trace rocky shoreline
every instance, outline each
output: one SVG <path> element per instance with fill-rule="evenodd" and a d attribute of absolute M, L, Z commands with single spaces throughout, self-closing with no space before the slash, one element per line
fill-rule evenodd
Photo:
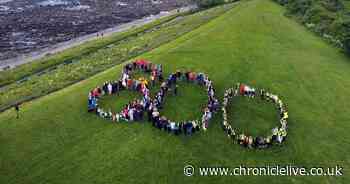
<path fill-rule="evenodd" d="M 40 50 L 59 43 L 68 41 L 82 36 L 91 34 L 125 23 L 148 16 L 158 14 L 163 11 L 167 11 L 184 6 L 189 4 L 183 0 L 106 0 L 102 1 L 92 0 L 6 0 L 0 0 L 0 61 L 9 59 Z"/>

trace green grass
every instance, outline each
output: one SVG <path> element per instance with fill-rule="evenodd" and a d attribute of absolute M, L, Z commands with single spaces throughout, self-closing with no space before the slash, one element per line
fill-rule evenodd
<path fill-rule="evenodd" d="M 106 111 L 118 112 L 119 114 L 124 107 L 124 106 L 135 99 L 141 99 L 142 97 L 141 93 L 133 92 L 126 90 L 121 92 L 117 95 L 105 95 L 100 99 L 99 103 L 100 107 Z"/>
<path fill-rule="evenodd" d="M 290 115 L 288 140 L 283 146 L 265 150 L 248 150 L 232 144 L 220 127 L 221 113 L 217 114 L 212 122 L 208 131 L 191 137 L 169 135 L 152 127 L 149 123 L 112 124 L 86 112 L 87 92 L 92 88 L 120 75 L 121 66 L 117 66 L 82 82 L 23 105 L 21 120 L 16 120 L 14 112 L 10 110 L 0 114 L 0 183 L 126 183 L 316 183 L 350 183 L 348 168 L 350 164 L 348 153 L 350 149 L 349 133 L 350 95 L 350 64 L 348 58 L 297 23 L 283 16 L 284 10 L 278 5 L 267 0 L 254 0 L 243 2 L 224 15 L 170 43 L 141 56 L 164 65 L 164 71 L 169 73 L 179 68 L 191 69 L 207 73 L 214 82 L 218 97 L 222 99 L 225 89 L 238 82 L 242 82 L 264 88 L 279 95 L 288 106 Z M 219 177 L 184 177 L 182 168 L 188 164 L 199 166 L 223 166 L 234 167 L 243 164 L 248 166 L 281 165 L 291 164 L 306 167 L 319 166 L 323 167 L 339 165 L 344 167 L 344 176 L 340 177 L 271 177 L 244 176 L 238 177 L 229 176 Z M 174 110 L 181 112 L 176 100 L 167 103 L 170 107 L 163 112 L 170 116 Z M 189 108 L 204 103 L 198 98 L 192 99 L 190 94 L 183 99 L 193 104 Z M 235 119 L 239 121 L 244 120 L 239 115 L 247 114 L 244 107 Z M 260 121 L 258 116 L 250 116 L 251 121 Z M 269 105 L 260 107 L 271 113 Z M 192 112 L 199 109 L 185 109 Z M 242 107 L 248 102 L 242 101 Z M 198 88 L 194 93 L 202 91 Z"/>
<path fill-rule="evenodd" d="M 205 87 L 201 87 L 196 84 L 186 84 L 186 82 L 178 82 L 178 95 L 174 96 L 173 92 L 168 93 L 165 99 L 165 103 L 162 110 L 160 110 L 161 115 L 163 115 L 169 119 L 173 121 L 180 122 L 187 120 L 195 120 L 200 119 L 203 113 L 203 109 L 207 103 L 208 99 Z"/>
<path fill-rule="evenodd" d="M 280 126 L 279 119 L 279 114 L 273 103 L 269 102 L 263 101 L 259 98 L 251 99 L 252 98 L 243 97 L 239 96 L 232 99 L 227 109 L 228 111 L 228 122 L 230 122 L 231 126 L 238 129 L 245 134 L 253 136 L 270 136 L 272 128 Z"/>

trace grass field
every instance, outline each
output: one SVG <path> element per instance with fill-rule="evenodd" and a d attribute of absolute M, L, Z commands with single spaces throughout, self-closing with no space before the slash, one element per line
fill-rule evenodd
<path fill-rule="evenodd" d="M 340 52 L 320 39 L 297 23 L 283 16 L 284 8 L 268 0 L 251 0 L 242 2 L 225 14 L 203 26 L 171 42 L 141 56 L 154 62 L 163 64 L 165 73 L 169 73 L 179 69 L 191 69 L 209 74 L 217 91 L 217 97 L 222 100 L 224 90 L 237 82 L 242 82 L 267 89 L 279 95 L 288 106 L 290 116 L 288 141 L 283 146 L 265 150 L 247 150 L 231 143 L 221 128 L 221 112 L 215 115 L 208 131 L 191 137 L 169 135 L 152 127 L 150 123 L 112 124 L 86 112 L 87 94 L 90 89 L 120 75 L 121 66 L 117 66 L 72 86 L 23 105 L 21 120 L 16 120 L 13 109 L 0 114 L 0 183 L 36 183 L 208 183 L 335 183 L 349 183 L 350 147 L 349 131 L 350 127 L 350 82 L 350 60 Z M 332 167 L 338 165 L 344 167 L 344 175 L 339 177 L 311 176 L 286 177 L 228 176 L 201 177 L 197 175 L 186 178 L 183 173 L 183 167 L 188 164 L 205 167 L 214 166 L 234 167 L 243 164 L 247 166 L 284 165 L 290 164 L 302 167 Z M 268 131 L 272 128 L 275 112 L 268 104 L 261 105 L 245 100 L 240 100 L 229 110 L 240 109 L 229 115 L 232 124 L 242 129 L 251 130 L 253 134 Z M 200 110 L 194 107 L 205 103 L 199 94 L 202 89 L 187 85 L 180 93 L 182 98 L 177 100 L 172 97 L 166 102 L 165 114 L 170 118 L 179 118 L 179 112 L 185 117 Z M 124 94 L 125 99 L 115 98 L 115 103 L 124 104 L 131 96 Z M 252 122 L 266 123 L 266 126 L 256 125 Z"/>

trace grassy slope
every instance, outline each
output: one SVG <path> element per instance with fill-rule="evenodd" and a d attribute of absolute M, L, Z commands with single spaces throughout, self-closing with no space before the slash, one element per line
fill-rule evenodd
<path fill-rule="evenodd" d="M 219 126 L 221 113 L 215 117 L 208 132 L 188 138 L 172 136 L 154 129 L 151 125 L 138 123 L 118 125 L 110 124 L 86 112 L 86 95 L 88 90 L 106 80 L 112 79 L 120 73 L 120 65 L 95 77 L 25 105 L 23 109 L 23 118 L 16 122 L 12 110 L 0 114 L 0 183 L 179 183 L 183 182 L 204 183 L 237 181 L 243 183 L 349 183 L 348 173 L 341 177 L 183 177 L 183 166 L 189 163 L 199 166 L 236 166 L 243 164 L 251 166 L 270 164 L 294 164 L 300 166 L 332 166 L 339 165 L 346 167 L 350 165 L 350 160 L 348 156 L 349 147 L 349 99 L 350 87 L 348 82 L 350 65 L 349 60 L 344 56 L 296 23 L 284 17 L 281 7 L 269 1 L 254 0 L 242 3 L 225 15 L 167 45 L 142 56 L 164 64 L 166 73 L 179 68 L 188 68 L 209 73 L 214 82 L 221 100 L 225 88 L 238 81 L 254 84 L 280 94 L 288 105 L 291 117 L 288 141 L 284 146 L 263 151 L 245 150 L 236 145 L 231 145 Z M 251 121 L 256 121 L 258 112 L 253 111 L 250 115 Z M 189 101 L 192 94 L 185 94 Z M 171 105 L 178 110 L 182 107 Z M 192 100 L 191 102 L 200 104 L 201 102 Z M 188 114 L 195 109 L 187 109 Z"/>

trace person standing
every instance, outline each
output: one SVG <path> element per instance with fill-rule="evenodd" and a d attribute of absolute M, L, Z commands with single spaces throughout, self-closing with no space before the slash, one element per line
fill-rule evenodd
<path fill-rule="evenodd" d="M 178 85 L 176 83 L 174 90 L 174 95 L 177 96 L 178 92 Z"/>
<path fill-rule="evenodd" d="M 20 108 L 19 104 L 16 104 L 15 107 L 16 114 L 16 118 L 19 119 L 19 114 Z"/>
<path fill-rule="evenodd" d="M 107 85 L 108 94 L 111 95 L 113 91 L 113 87 L 111 83 L 109 82 Z"/>
<path fill-rule="evenodd" d="M 151 84 L 153 88 L 155 85 L 155 76 L 153 75 L 151 75 Z"/>

